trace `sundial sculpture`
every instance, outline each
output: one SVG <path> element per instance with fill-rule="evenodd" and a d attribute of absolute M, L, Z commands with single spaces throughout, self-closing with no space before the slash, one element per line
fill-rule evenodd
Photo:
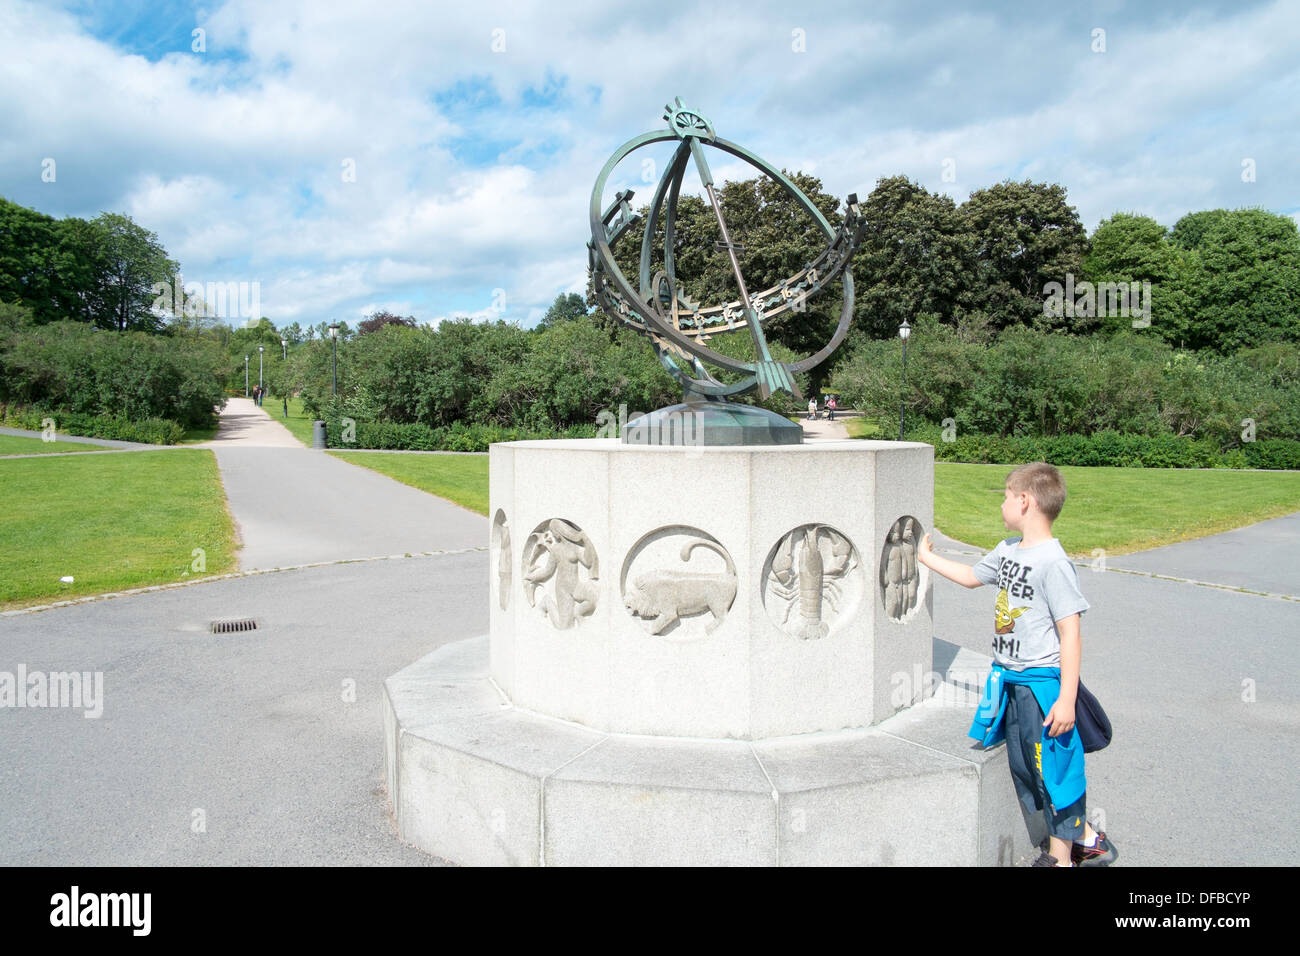
<path fill-rule="evenodd" d="M 648 337 L 662 365 L 684 388 L 684 402 L 629 422 L 623 430 L 623 442 L 647 444 L 799 444 L 802 439 L 802 427 L 764 408 L 725 401 L 729 397 L 756 391 L 761 399 L 781 390 L 803 400 L 793 376 L 822 363 L 843 340 L 851 320 L 854 292 L 849 263 L 864 226 L 856 194 L 848 195 L 843 225 L 836 229 L 798 187 L 779 170 L 741 146 L 716 136 L 710 121 L 677 98 L 665 110 L 668 129 L 644 133 L 623 144 L 607 161 L 593 188 L 590 211 L 592 238 L 587 247 L 597 300 L 607 314 Z M 810 215 L 827 240 L 827 246 L 816 259 L 794 275 L 753 295 L 748 291 L 713 182 L 705 151 L 707 146 L 732 154 L 769 176 Z M 684 175 L 692 159 L 716 217 L 739 291 L 739 300 L 708 306 L 690 302 L 678 287 L 673 250 L 677 207 Z M 631 208 L 632 189 L 618 192 L 609 208 L 601 207 L 606 183 L 616 166 L 638 148 L 675 139 L 681 141 L 656 188 L 644 226 L 640 253 L 639 288 L 634 289 L 619 267 L 611 248 L 640 218 Z M 790 311 L 803 311 L 807 301 L 840 276 L 843 280 L 843 306 L 837 327 L 827 345 L 809 357 L 789 363 L 772 359 L 761 324 Z M 757 359 L 745 361 L 729 357 L 703 344 L 711 335 L 748 327 L 754 341 Z M 651 275 L 654 234 L 665 203 L 663 269 Z M 724 384 L 706 370 L 703 362 L 742 375 L 738 382 Z"/>
<path fill-rule="evenodd" d="M 833 441 L 797 444 L 800 427 L 764 409 L 727 400 L 749 391 L 797 394 L 795 376 L 826 358 L 847 333 L 854 296 L 847 262 L 858 241 L 862 213 L 852 195 L 838 231 L 780 171 L 714 134 L 709 122 L 677 101 L 666 129 L 633 138 L 612 156 L 595 185 L 591 207 L 593 280 L 604 309 L 644 334 L 685 393 L 684 414 L 700 444 L 731 446 L 695 454 L 670 445 L 688 436 L 636 425 L 672 408 L 629 421 L 621 443 L 600 438 L 497 442 L 489 450 L 490 559 L 488 634 L 443 644 L 384 683 L 385 777 L 400 838 L 442 858 L 469 865 L 963 865 L 1008 862 L 1037 850 L 1003 778 L 1004 750 L 945 752 L 932 744 L 966 732 L 971 715 L 960 707 L 926 705 L 927 696 L 959 703 L 963 689 L 935 690 L 931 578 L 915 559 L 916 544 L 933 522 L 933 446 L 917 442 Z M 798 273 L 754 295 L 748 292 L 704 155 L 712 148 L 737 157 L 771 177 L 817 224 L 827 246 Z M 680 295 L 672 257 L 675 213 L 687 165 L 693 161 L 718 221 L 740 294 L 737 301 L 698 306 Z M 636 287 L 620 273 L 610 248 L 635 220 L 625 191 L 605 210 L 603 187 L 619 162 L 642 145 L 672 142 L 672 159 L 647 208 Z M 839 277 L 844 285 L 843 312 L 826 348 L 789 364 L 772 359 L 763 324 Z M 702 341 L 712 333 L 746 328 L 754 339 L 753 362 L 721 356 Z M 666 228 L 663 270 L 653 246 Z M 725 489 L 725 496 L 678 493 L 699 488 Z M 904 711 L 886 735 L 875 728 Z"/>

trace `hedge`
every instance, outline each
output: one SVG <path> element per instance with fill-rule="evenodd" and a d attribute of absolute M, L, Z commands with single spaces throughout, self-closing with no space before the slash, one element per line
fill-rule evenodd
<path fill-rule="evenodd" d="M 37 431 L 42 430 L 45 418 L 53 418 L 57 431 L 69 435 L 164 445 L 178 444 L 184 437 L 185 429 L 176 422 L 159 418 L 151 418 L 135 421 L 115 417 L 35 408 L 0 405 L 0 421 L 6 426 Z"/>
<path fill-rule="evenodd" d="M 595 425 L 575 426 L 558 430 L 540 430 L 492 425 L 454 423 L 449 426 L 429 426 L 417 423 L 355 422 L 355 441 L 344 441 L 345 430 L 342 419 L 326 416 L 327 443 L 330 448 L 349 449 L 452 451 L 467 452 L 485 452 L 492 443 L 525 440 L 596 437 Z"/>
<path fill-rule="evenodd" d="M 977 434 L 959 434 L 951 441 L 944 440 L 943 429 L 930 424 L 909 430 L 907 439 L 934 444 L 936 460 L 978 463 L 1016 464 L 1042 460 L 1060 466 L 1105 466 L 1171 468 L 1246 468 L 1276 470 L 1300 470 L 1300 441 L 1289 439 L 1265 439 L 1243 443 L 1240 447 L 1224 450 L 1211 440 L 1169 435 L 1148 436 L 1102 431 L 1090 435 L 1036 436 L 1001 436 Z"/>

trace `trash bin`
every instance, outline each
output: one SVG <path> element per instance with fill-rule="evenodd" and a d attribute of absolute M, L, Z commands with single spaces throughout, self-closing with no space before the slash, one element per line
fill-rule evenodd
<path fill-rule="evenodd" d="M 322 420 L 317 420 L 313 422 L 313 434 L 312 449 L 324 449 L 327 447 L 326 436 L 326 422 Z"/>

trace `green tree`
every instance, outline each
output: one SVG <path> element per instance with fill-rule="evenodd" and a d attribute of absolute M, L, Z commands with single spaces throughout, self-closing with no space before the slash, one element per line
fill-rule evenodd
<path fill-rule="evenodd" d="M 358 328 L 358 335 L 362 335 L 376 331 L 385 326 L 393 324 L 415 327 L 417 323 L 413 316 L 403 317 L 398 316 L 386 310 L 380 310 L 373 313 L 367 318 L 361 321 Z"/>
<path fill-rule="evenodd" d="M 589 314 L 588 309 L 584 296 L 574 293 L 560 293 L 535 327 L 535 331 L 544 331 L 561 322 Z"/>
<path fill-rule="evenodd" d="M 1168 239 L 1168 230 L 1150 217 L 1134 214 L 1118 213 L 1100 222 L 1091 239 L 1090 250 L 1084 262 L 1084 276 L 1095 285 L 1107 283 L 1151 283 L 1151 315 L 1147 316 L 1156 332 L 1167 341 L 1176 342 L 1186 337 L 1187 294 L 1183 284 L 1184 263 L 1180 248 Z M 1101 327 L 1113 333 L 1132 328 L 1133 316 L 1108 315 L 1100 319 Z M 1130 312 L 1139 307 L 1130 301 Z M 1104 296 L 1098 291 L 1098 304 Z"/>
<path fill-rule="evenodd" d="M 1210 227 L 1220 225 L 1226 217 L 1230 216 L 1229 211 L 1224 209 L 1190 212 L 1178 221 L 1170 232 L 1170 242 L 1182 249 L 1189 250 L 1198 247 Z"/>
<path fill-rule="evenodd" d="M 862 207 L 868 225 L 853 264 L 856 294 L 854 339 L 893 337 L 904 319 L 914 322 L 924 312 L 952 324 L 972 301 L 972 280 L 974 273 L 974 236 L 951 198 L 933 193 L 902 175 L 880 179 Z"/>
<path fill-rule="evenodd" d="M 129 216 L 113 213 L 103 213 L 91 223 L 97 231 L 97 242 L 101 256 L 90 296 L 90 314 L 97 327 L 121 330 L 157 331 L 162 325 L 162 319 L 151 310 L 157 296 L 154 290 L 155 283 L 164 283 L 170 287 L 179 268 L 179 264 L 168 258 L 156 235 L 135 223 Z"/>
<path fill-rule="evenodd" d="M 997 328 L 1018 325 L 1037 327 L 1069 325 L 1073 331 L 1090 331 L 1096 320 L 1065 319 L 1053 320 L 1045 317 L 1043 308 L 1048 282 L 1064 283 L 1068 274 L 1082 276 L 1088 239 L 1074 207 L 1067 204 L 1065 188 L 1056 184 L 1008 181 L 973 192 L 960 209 L 973 236 L 977 269 L 975 275 L 976 307 L 988 312 Z"/>
<path fill-rule="evenodd" d="M 1183 284 L 1187 297 L 1186 345 L 1193 349 L 1208 348 L 1225 353 L 1271 341 L 1300 341 L 1300 234 L 1293 219 L 1257 208 L 1190 214 L 1173 227 L 1178 244 L 1186 247 Z"/>
<path fill-rule="evenodd" d="M 72 218 L 58 220 L 0 197 L 0 300 L 23 304 L 31 310 L 35 322 L 41 324 L 66 319 L 90 321 L 89 307 L 96 274 L 101 265 L 101 239 L 98 230 L 84 220 Z"/>

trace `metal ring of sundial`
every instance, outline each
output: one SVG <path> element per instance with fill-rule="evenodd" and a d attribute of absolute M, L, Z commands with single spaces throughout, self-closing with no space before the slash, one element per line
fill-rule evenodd
<path fill-rule="evenodd" d="M 757 390 L 762 398 L 779 389 L 800 397 L 792 375 L 819 365 L 844 340 L 852 317 L 853 279 L 847 266 L 860 238 L 863 224 L 856 196 L 849 196 L 844 223 L 836 230 L 801 190 L 781 171 L 739 145 L 717 137 L 709 120 L 678 99 L 664 110 L 668 129 L 645 133 L 624 143 L 607 161 L 593 187 L 590 208 L 592 238 L 589 247 L 594 289 L 605 312 L 649 336 L 662 364 L 689 392 L 716 398 Z M 811 216 L 829 243 L 823 252 L 803 270 L 775 285 L 750 296 L 723 218 L 703 148 L 705 144 L 735 156 L 769 176 Z M 693 158 L 717 219 L 740 292 L 740 300 L 709 307 L 694 305 L 678 294 L 673 249 L 677 204 L 686 167 Z M 657 186 L 646 220 L 641 243 L 639 289 L 635 291 L 617 264 L 611 246 L 636 222 L 631 207 L 632 190 L 621 191 L 607 210 L 602 205 L 605 186 L 614 169 L 631 153 L 650 144 L 674 140 L 681 142 Z M 802 308 L 807 299 L 842 275 L 843 301 L 840 319 L 833 336 L 820 351 L 796 363 L 773 361 L 761 329 L 761 320 Z M 720 353 L 702 344 L 710 335 L 748 327 L 755 340 L 757 360 L 749 363 Z M 666 202 L 663 271 L 650 276 L 655 227 Z M 745 376 L 741 381 L 727 386 L 708 374 L 700 360 Z M 694 378 L 679 368 L 671 355 L 692 359 Z"/>

